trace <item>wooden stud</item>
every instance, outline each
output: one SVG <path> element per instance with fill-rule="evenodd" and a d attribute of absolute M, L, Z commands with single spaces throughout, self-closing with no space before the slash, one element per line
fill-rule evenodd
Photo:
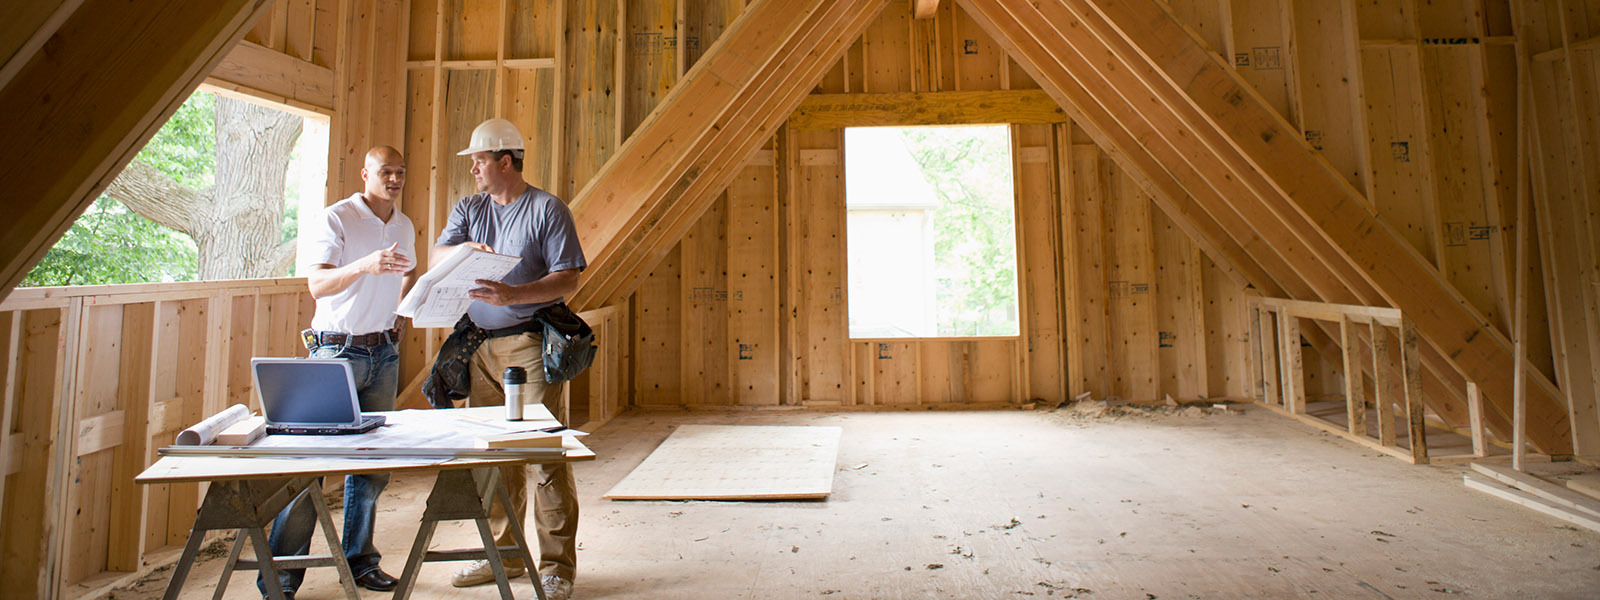
<path fill-rule="evenodd" d="M 1278 323 L 1281 346 L 1284 404 L 1285 409 L 1291 414 L 1304 414 L 1306 397 L 1299 318 L 1291 315 L 1284 311 L 1278 311 Z"/>
<path fill-rule="evenodd" d="M 1418 347 L 1422 342 L 1414 322 L 1408 317 L 1401 322 L 1400 332 L 1402 371 L 1402 380 L 1404 387 L 1404 397 L 1411 456 L 1414 464 L 1426 464 L 1428 460 L 1425 425 L 1423 410 L 1424 402 L 1421 381 L 1421 359 Z"/>
<path fill-rule="evenodd" d="M 1378 420 L 1379 444 L 1383 447 L 1392 447 L 1396 442 L 1396 436 L 1394 419 L 1395 385 L 1392 373 L 1393 358 L 1390 351 L 1389 336 L 1386 328 L 1374 321 L 1369 324 L 1373 348 L 1374 400 L 1376 416 Z"/>
<path fill-rule="evenodd" d="M 1342 363 L 1346 401 L 1346 407 L 1348 430 L 1351 435 L 1366 436 L 1366 407 L 1362 394 L 1364 385 L 1361 374 L 1362 367 L 1357 346 L 1358 342 L 1355 330 L 1355 325 L 1347 315 L 1340 322 L 1340 343 L 1343 350 Z"/>
<path fill-rule="evenodd" d="M 1260 365 L 1261 363 L 1264 402 L 1270 406 L 1281 406 L 1285 404 L 1280 391 L 1283 387 L 1278 354 L 1279 336 L 1275 334 L 1276 321 L 1269 310 L 1259 309 L 1258 324 L 1260 338 L 1258 342 L 1261 354 Z"/>
<path fill-rule="evenodd" d="M 1481 458 L 1488 455 L 1486 436 L 1482 416 L 1482 401 L 1478 386 L 1474 383 L 1468 382 L 1467 395 L 1471 420 L 1470 428 L 1473 450 L 1473 456 Z"/>

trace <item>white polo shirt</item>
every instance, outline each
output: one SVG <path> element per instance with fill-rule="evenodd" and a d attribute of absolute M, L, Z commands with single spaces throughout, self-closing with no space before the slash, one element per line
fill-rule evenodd
<path fill-rule="evenodd" d="M 398 251 L 415 261 L 415 236 L 412 221 L 396 208 L 387 224 L 373 213 L 361 194 L 357 193 L 326 208 L 320 220 L 312 216 L 307 228 L 308 243 L 304 244 L 299 260 L 301 274 L 308 273 L 312 265 L 325 264 L 341 267 L 357 261 L 371 253 L 398 243 Z M 399 274 L 371 275 L 366 273 L 341 292 L 316 299 L 316 308 L 311 327 L 319 331 L 341 332 L 358 335 L 391 329 L 395 323 L 395 312 L 401 298 L 404 277 Z"/>

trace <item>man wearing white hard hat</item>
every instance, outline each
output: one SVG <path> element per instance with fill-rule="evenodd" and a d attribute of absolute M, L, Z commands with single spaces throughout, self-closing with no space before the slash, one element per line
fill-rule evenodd
<path fill-rule="evenodd" d="M 458 246 L 522 257 L 519 265 L 500 281 L 479 280 L 467 317 L 491 336 L 474 352 L 470 366 L 471 386 L 467 406 L 503 405 L 504 399 L 500 375 L 506 367 L 520 366 L 530 375 L 525 386 L 559 418 L 563 383 L 548 384 L 543 377 L 542 329 L 533 319 L 535 310 L 558 303 L 577 289 L 580 272 L 586 265 L 571 213 L 561 199 L 526 182 L 522 176 L 525 143 L 515 124 L 503 119 L 489 119 L 473 130 L 469 146 L 457 155 L 471 157 L 471 170 L 479 193 L 462 198 L 455 205 L 429 259 L 435 265 Z M 537 538 L 540 551 L 538 570 L 548 600 L 570 599 L 576 568 L 576 533 L 579 514 L 575 481 L 569 463 L 533 466 L 539 478 L 535 493 Z M 503 467 L 502 472 L 518 522 L 526 523 L 528 466 Z M 460 588 L 495 581 L 490 564 L 480 559 L 454 575 L 451 583 Z M 503 546 L 516 543 L 503 510 L 496 502 L 490 521 L 496 543 Z M 525 567 L 519 558 L 503 561 L 509 578 L 523 575 Z"/>

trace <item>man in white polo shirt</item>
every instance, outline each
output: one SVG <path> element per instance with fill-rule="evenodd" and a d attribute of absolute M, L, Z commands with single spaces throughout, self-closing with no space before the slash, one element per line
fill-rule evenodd
<path fill-rule="evenodd" d="M 395 347 L 399 339 L 395 311 L 403 294 L 414 282 L 415 233 L 412 222 L 398 210 L 406 174 L 402 155 L 393 147 L 381 146 L 368 151 L 361 174 L 365 190 L 331 205 L 319 216 L 309 216 L 308 238 L 300 262 L 317 306 L 311 328 L 302 333 L 312 357 L 349 359 L 362 411 L 393 411 L 397 393 L 399 358 Z M 342 546 L 357 585 L 376 591 L 391 591 L 398 582 L 379 568 L 380 555 L 372 543 L 377 499 L 389 480 L 388 473 L 348 476 L 345 483 Z M 275 555 L 302 555 L 308 552 L 316 517 L 311 504 L 298 501 L 276 516 L 269 541 Z M 304 569 L 280 571 L 280 587 L 290 599 L 303 580 Z"/>

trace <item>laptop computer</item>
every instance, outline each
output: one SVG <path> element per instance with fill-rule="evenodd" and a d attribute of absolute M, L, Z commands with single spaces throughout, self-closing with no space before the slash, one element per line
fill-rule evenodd
<path fill-rule="evenodd" d="M 336 358 L 302 358 L 256 357 L 251 360 L 253 379 L 262 404 L 269 434 L 326 435 L 355 434 L 367 432 L 383 424 L 386 419 L 381 415 L 361 415 L 352 372 L 348 360 Z"/>

